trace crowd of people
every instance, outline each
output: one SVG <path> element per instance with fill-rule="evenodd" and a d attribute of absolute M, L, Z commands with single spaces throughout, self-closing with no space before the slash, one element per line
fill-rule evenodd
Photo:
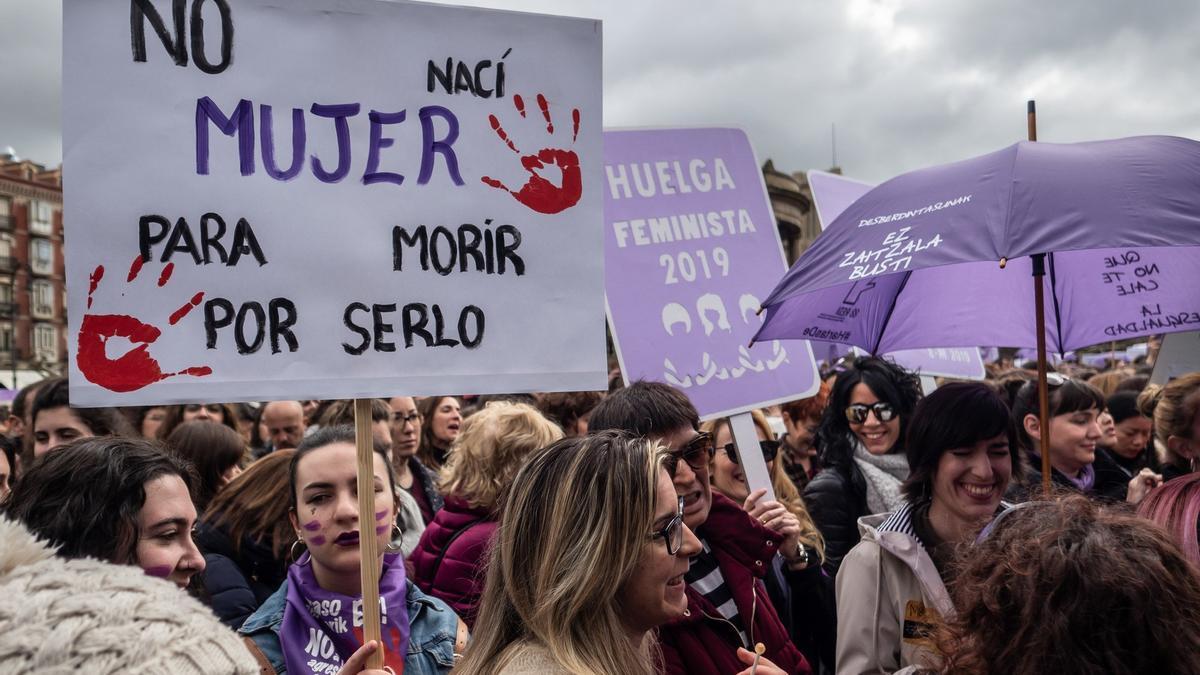
<path fill-rule="evenodd" d="M 758 445 L 735 442 L 730 419 L 703 420 L 683 391 L 641 380 L 599 392 L 372 399 L 374 523 L 360 522 L 353 406 L 348 400 L 176 405 L 129 409 L 72 407 L 64 378 L 31 384 L 14 397 L 0 449 L 0 672 L 367 673 L 759 675 L 893 673 L 1200 673 L 1200 372 L 1151 386 L 1144 363 L 1095 372 L 1064 363 L 1047 378 L 1049 442 L 1044 446 L 1034 371 L 993 365 L 985 382 L 948 381 L 925 393 L 918 376 L 885 359 L 854 356 L 831 366 L 815 396 L 751 412 Z M 382 640 L 364 640 L 360 566 L 378 566 Z M 762 452 L 771 492 L 747 484 L 744 458 Z M 376 539 L 379 559 L 363 561 L 361 544 Z M 1049 460 L 1051 493 L 1043 491 L 1043 456 Z M 380 652 L 384 671 L 366 666 Z"/>

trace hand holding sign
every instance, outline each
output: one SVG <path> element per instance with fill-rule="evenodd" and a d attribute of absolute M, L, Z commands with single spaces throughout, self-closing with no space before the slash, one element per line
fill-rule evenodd
<path fill-rule="evenodd" d="M 524 205 L 537 212 L 547 214 L 556 214 L 573 206 L 579 201 L 582 191 L 582 185 L 578 155 L 574 151 L 543 147 L 537 154 L 521 155 L 521 164 L 529 175 L 526 183 L 515 193 L 501 181 L 487 176 L 482 177 L 482 182 L 494 188 L 505 190 Z M 515 153 L 522 154 L 494 114 L 489 116 L 489 123 L 499 138 Z M 546 124 L 546 134 L 554 134 L 554 129 L 548 103 L 543 94 L 539 93 L 536 98 Z M 562 171 L 561 186 L 556 186 L 534 170 L 543 169 L 547 166 L 556 166 Z M 572 144 L 577 139 L 580 122 L 580 114 L 578 108 L 572 111 L 573 125 Z M 526 117 L 524 100 L 519 94 L 513 97 L 515 107 L 522 118 Z"/>
<path fill-rule="evenodd" d="M 163 373 L 156 359 L 150 355 L 149 348 L 161 334 L 161 330 L 132 316 L 120 314 L 91 314 L 94 294 L 104 276 L 105 268 L 99 264 L 91 274 L 87 304 L 88 312 L 84 315 L 78 337 L 77 363 L 80 370 L 89 381 L 112 391 L 123 392 L 135 391 L 155 382 L 178 375 L 186 374 L 200 377 L 211 374 L 211 368 L 205 366 L 193 367 L 172 373 Z M 123 338 L 138 346 L 115 359 L 108 357 L 105 344 L 112 338 Z M 198 292 L 188 301 L 171 314 L 168 320 L 171 326 L 177 323 L 203 301 L 204 292 Z M 132 283 L 141 272 L 143 261 L 140 255 L 131 264 L 126 283 Z M 171 277 L 174 267 L 174 263 L 168 263 L 163 269 L 157 282 L 158 287 L 164 287 Z"/>

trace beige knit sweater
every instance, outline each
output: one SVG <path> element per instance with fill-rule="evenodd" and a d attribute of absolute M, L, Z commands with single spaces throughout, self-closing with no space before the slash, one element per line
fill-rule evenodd
<path fill-rule="evenodd" d="M 506 664 L 499 670 L 499 675 L 572 675 L 556 663 L 546 648 L 540 644 L 526 641 L 511 645 L 506 649 L 502 658 L 506 658 Z"/>
<path fill-rule="evenodd" d="M 234 633 L 221 624 L 209 609 L 166 580 L 148 577 L 138 567 L 114 565 L 89 559 L 68 560 L 56 557 L 52 548 L 32 535 L 25 527 L 0 515 L 0 675 L 21 675 L 37 673 L 87 673 L 91 674 L 144 673 L 183 675 L 258 674 L 257 664 Z"/>

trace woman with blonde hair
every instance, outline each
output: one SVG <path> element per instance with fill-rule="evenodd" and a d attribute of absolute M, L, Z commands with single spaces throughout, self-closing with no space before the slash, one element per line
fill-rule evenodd
<path fill-rule="evenodd" d="M 788 475 L 781 457 L 782 442 L 774 440 L 768 420 L 760 410 L 751 412 L 760 448 L 766 462 L 776 500 L 785 507 L 792 520 L 791 527 L 799 531 L 794 535 L 803 549 L 803 566 L 789 565 L 781 554 L 776 554 L 770 570 L 764 580 L 772 604 L 776 609 L 793 642 L 811 664 L 825 663 L 833 669 L 836 621 L 834 592 L 830 580 L 819 571 L 824 558 L 824 542 L 810 515 L 796 486 Z M 742 466 L 739 450 L 734 444 L 728 417 L 702 423 L 700 430 L 713 436 L 715 449 L 708 465 L 712 488 L 750 511 L 764 494 L 762 490 L 750 492 Z"/>
<path fill-rule="evenodd" d="M 483 559 L 499 520 L 501 493 L 513 480 L 524 460 L 532 453 L 562 438 L 561 429 L 528 404 L 495 401 L 466 419 L 443 469 L 439 489 L 445 497 L 445 504 L 427 527 L 416 548 L 409 557 L 413 568 L 413 580 L 423 591 L 443 600 L 471 626 L 481 591 Z"/>
<path fill-rule="evenodd" d="M 1164 385 L 1149 385 L 1138 398 L 1138 407 L 1142 414 L 1153 419 L 1154 437 L 1163 480 L 1170 480 L 1194 471 L 1197 460 L 1200 456 L 1200 372 L 1192 372 L 1175 379 Z"/>
<path fill-rule="evenodd" d="M 651 675 L 657 669 L 653 628 L 683 615 L 687 607 L 684 579 L 690 556 L 700 551 L 700 543 L 683 522 L 683 502 L 676 494 L 667 465 L 670 457 L 650 442 L 619 431 L 608 431 L 564 440 L 534 454 L 514 478 L 521 489 L 509 491 L 490 558 L 484 594 L 470 648 L 455 672 L 464 675 L 529 675 L 542 673 L 581 675 Z M 780 672 L 762 661 L 758 673 Z"/>

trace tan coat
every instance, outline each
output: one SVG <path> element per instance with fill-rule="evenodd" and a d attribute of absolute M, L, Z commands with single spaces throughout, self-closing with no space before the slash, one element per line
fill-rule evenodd
<path fill-rule="evenodd" d="M 939 617 L 951 617 L 953 610 L 946 588 L 933 562 L 915 534 L 910 520 L 911 506 L 905 505 L 893 513 L 868 516 L 858 519 L 862 540 L 844 559 L 836 579 L 838 626 L 836 669 L 837 675 L 857 675 L 869 673 L 893 673 L 908 666 L 936 667 L 940 659 L 923 633 Z"/>

